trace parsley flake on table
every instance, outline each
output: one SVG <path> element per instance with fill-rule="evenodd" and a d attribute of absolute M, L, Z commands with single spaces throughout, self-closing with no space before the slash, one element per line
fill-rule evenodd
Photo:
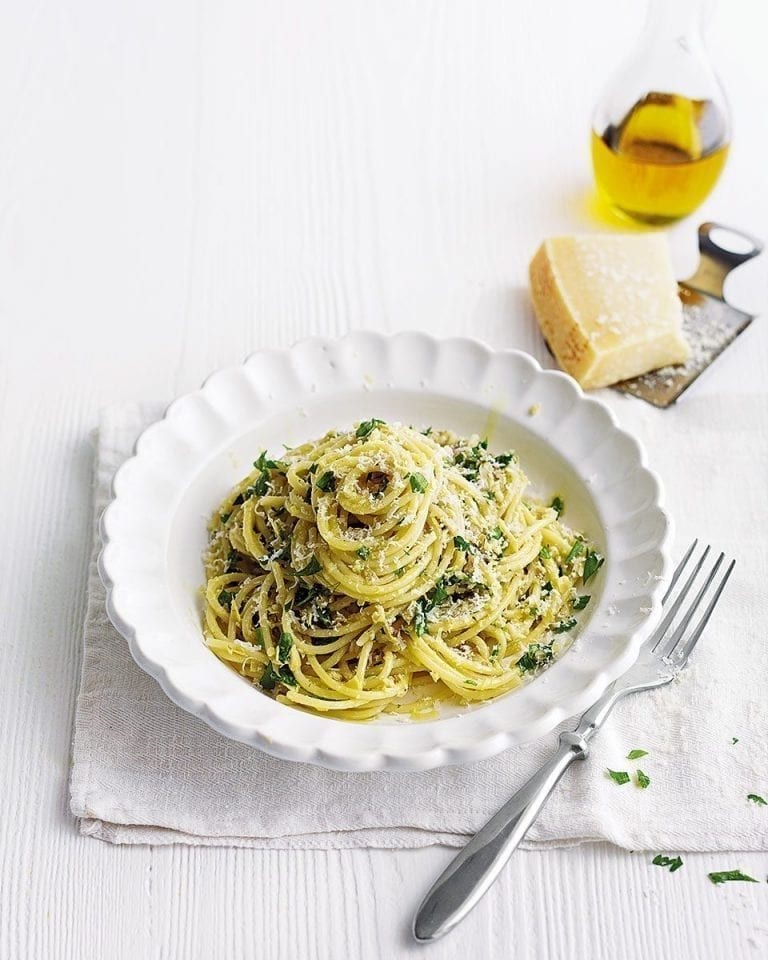
<path fill-rule="evenodd" d="M 679 856 L 674 858 L 659 854 L 652 859 L 652 864 L 664 867 L 669 867 L 669 873 L 674 872 L 680 868 L 683 864 L 683 862 Z"/>
<path fill-rule="evenodd" d="M 707 875 L 713 884 L 721 884 L 725 882 L 732 881 L 759 882 L 756 879 L 744 874 L 739 870 L 729 870 L 731 871 L 712 872 Z"/>
<path fill-rule="evenodd" d="M 642 749 L 632 749 L 627 755 L 627 760 L 635 760 L 647 755 L 649 753 Z"/>
<path fill-rule="evenodd" d="M 608 768 L 607 771 L 612 780 L 619 785 L 624 785 L 630 781 L 630 775 L 625 771 L 615 771 Z"/>
<path fill-rule="evenodd" d="M 648 787 L 650 783 L 650 779 L 642 770 L 638 769 L 636 772 L 636 782 L 638 787 L 644 789 Z"/>
<path fill-rule="evenodd" d="M 732 737 L 732 745 L 734 745 L 738 743 L 739 742 L 739 738 L 737 737 Z"/>
<path fill-rule="evenodd" d="M 767 801 L 762 797 L 758 795 L 754 794 L 747 794 L 747 800 L 752 802 L 759 806 L 768 805 L 768 801 Z"/>

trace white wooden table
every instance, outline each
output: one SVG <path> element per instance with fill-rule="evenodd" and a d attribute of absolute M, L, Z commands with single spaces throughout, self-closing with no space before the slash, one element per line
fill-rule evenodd
<path fill-rule="evenodd" d="M 632 0 L 593 0 L 587 4 L 428 0 L 317 2 L 210 0 L 43 0 L 0 5 L 0 532 L 0 706 L 0 958 L 365 958 L 430 957 L 611 958 L 765 956 L 768 949 L 768 903 L 764 884 L 713 887 L 706 870 L 737 866 L 764 879 L 767 855 L 690 855 L 675 876 L 649 865 L 649 855 L 599 847 L 518 854 L 488 898 L 455 935 L 426 949 L 408 941 L 412 910 L 450 851 L 262 852 L 197 848 L 116 848 L 78 835 L 67 808 L 67 779 L 89 540 L 90 434 L 102 404 L 119 399 L 166 398 L 196 386 L 207 373 L 263 345 L 285 345 L 308 332 L 341 333 L 352 327 L 470 332 L 495 343 L 531 347 L 535 334 L 513 322 L 526 307 L 526 262 L 543 235 L 596 227 L 589 217 L 588 117 L 600 87 L 638 29 L 641 10 Z M 758 0 L 720 7 L 711 43 L 734 106 L 737 136 L 723 182 L 696 220 L 712 217 L 768 235 L 765 20 Z M 746 309 L 764 310 L 768 268 L 764 258 L 739 271 L 730 293 Z M 694 221 L 672 233 L 677 270 L 683 276 L 695 262 Z"/>

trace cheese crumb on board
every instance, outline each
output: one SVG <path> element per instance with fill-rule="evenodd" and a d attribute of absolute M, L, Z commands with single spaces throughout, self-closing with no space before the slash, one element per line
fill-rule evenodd
<path fill-rule="evenodd" d="M 530 263 L 530 290 L 538 322 L 560 366 L 586 388 L 606 386 L 664 366 L 686 362 L 690 351 L 682 333 L 682 309 L 665 239 L 659 234 L 636 236 L 594 234 L 546 239 Z"/>

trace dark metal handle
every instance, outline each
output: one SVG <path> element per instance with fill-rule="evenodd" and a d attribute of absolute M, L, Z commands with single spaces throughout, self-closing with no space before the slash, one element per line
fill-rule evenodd
<path fill-rule="evenodd" d="M 743 231 L 713 222 L 707 222 L 700 225 L 698 233 L 699 239 L 700 263 L 694 275 L 684 283 L 688 286 L 724 300 L 724 282 L 730 271 L 760 254 L 764 248 L 762 242 Z M 713 230 L 722 237 L 721 242 L 713 234 Z M 733 248 L 727 244 L 729 239 L 734 241 Z"/>

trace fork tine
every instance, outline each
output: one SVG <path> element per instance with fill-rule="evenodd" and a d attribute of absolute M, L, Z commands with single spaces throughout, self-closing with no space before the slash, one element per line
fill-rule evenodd
<path fill-rule="evenodd" d="M 672 635 L 664 645 L 664 652 L 659 651 L 659 655 L 668 658 L 672 656 L 692 620 L 706 593 L 715 577 L 724 558 L 724 553 L 721 553 L 697 594 L 695 598 L 687 608 L 679 624 Z"/>
<path fill-rule="evenodd" d="M 680 576 L 688 562 L 692 554 L 698 543 L 698 537 L 691 544 L 674 572 L 667 590 L 662 600 L 662 606 L 666 603 L 670 596 Z"/>
<path fill-rule="evenodd" d="M 652 637 L 652 651 L 656 649 L 662 641 L 666 632 L 691 588 L 710 550 L 710 546 L 708 544 L 702 555 L 696 564 L 693 570 L 676 599 L 662 620 Z"/>
<path fill-rule="evenodd" d="M 705 628 L 725 586 L 735 566 L 735 560 L 732 560 L 721 580 L 712 598 L 700 620 L 690 636 L 685 642 L 683 646 L 677 654 L 680 666 L 684 666 Z"/>

